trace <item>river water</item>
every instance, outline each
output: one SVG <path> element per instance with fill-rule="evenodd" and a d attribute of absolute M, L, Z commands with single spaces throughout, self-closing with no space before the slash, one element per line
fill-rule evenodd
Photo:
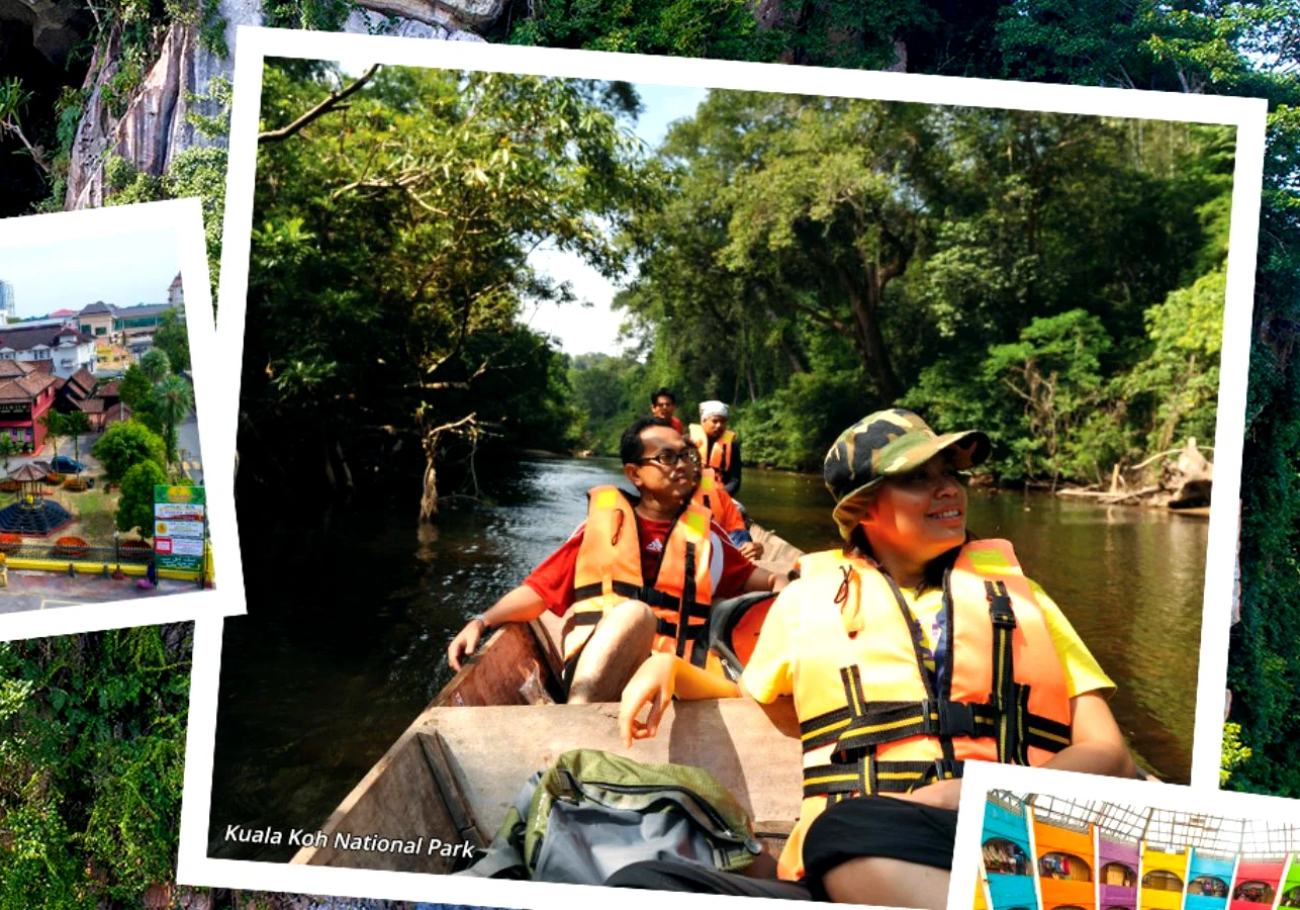
<path fill-rule="evenodd" d="M 210 854 L 222 858 L 287 860 L 295 849 L 225 842 L 226 825 L 316 829 L 450 677 L 445 647 L 468 617 L 487 608 L 559 545 L 585 517 L 585 490 L 622 477 L 615 460 L 529 460 L 483 479 L 485 501 L 448 501 L 437 528 L 416 534 L 414 495 L 398 509 L 355 504 L 316 515 L 287 513 L 281 500 L 242 496 L 238 506 L 249 615 L 225 623 L 210 832 Z M 1165 780 L 1189 781 L 1208 522 L 1204 519 L 1018 493 L 971 491 L 968 525 L 977 536 L 1011 538 L 1025 570 L 1054 597 L 1118 689 L 1110 705 L 1136 753 Z M 754 519 L 805 551 L 836 544 L 829 494 L 816 476 L 746 469 L 740 497 Z"/>

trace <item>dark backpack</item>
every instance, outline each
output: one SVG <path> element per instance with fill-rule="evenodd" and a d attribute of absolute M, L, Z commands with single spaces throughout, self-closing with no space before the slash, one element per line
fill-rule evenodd
<path fill-rule="evenodd" d="M 551 768 L 533 774 L 519 795 L 486 853 L 460 875 L 599 885 L 615 872 L 632 863 L 647 860 L 671 860 L 697 863 L 723 871 L 738 871 L 750 865 L 762 849 L 754 836 L 750 817 L 740 804 L 706 770 L 675 764 L 646 764 L 598 750 L 581 749 L 563 753 Z"/>

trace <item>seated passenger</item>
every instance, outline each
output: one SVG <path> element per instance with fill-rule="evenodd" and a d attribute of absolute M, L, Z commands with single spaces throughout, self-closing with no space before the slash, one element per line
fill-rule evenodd
<path fill-rule="evenodd" d="M 747 592 L 778 590 L 785 580 L 755 566 L 739 552 L 705 509 L 691 501 L 697 476 L 689 445 L 663 419 L 642 417 L 622 435 L 621 450 L 625 476 L 640 494 L 635 497 L 610 484 L 589 491 L 588 519 L 518 587 L 469 622 L 448 646 L 448 660 L 454 671 L 490 631 L 506 622 L 528 622 L 548 610 L 566 618 L 561 648 L 565 664 L 563 680 L 570 703 L 616 701 L 625 683 L 653 650 L 682 656 L 689 664 L 723 674 L 716 658 L 707 654 L 709 604 Z"/>
<path fill-rule="evenodd" d="M 1128 777 L 1136 770 L 1104 697 L 1114 688 L 1051 599 L 1021 572 L 1008 541 L 973 539 L 966 531 L 967 496 L 962 471 L 984 461 L 991 446 L 985 433 L 971 431 L 938 436 L 914 413 L 897 409 L 872 414 L 843 433 L 825 457 L 824 481 L 837 502 L 833 515 L 845 543 L 843 549 L 805 561 L 803 577 L 786 587 L 769 611 L 739 686 L 698 672 L 669 654 L 652 656 L 625 688 L 619 721 L 625 741 L 653 736 L 672 697 L 694 699 L 746 694 L 765 704 L 792 695 L 803 733 L 804 795 L 800 817 L 778 864 L 780 878 L 768 896 L 790 896 L 789 882 L 801 882 L 809 896 L 841 902 L 936 908 L 946 905 L 963 761 L 977 759 Z M 608 885 L 736 893 L 735 881 L 716 872 L 684 874 L 666 864 L 640 862 L 611 877 Z"/>
<path fill-rule="evenodd" d="M 738 547 L 742 555 L 751 560 L 759 560 L 762 556 L 764 547 L 752 538 L 741 510 L 723 487 L 714 469 L 701 467 L 698 463 L 694 466 L 699 473 L 699 480 L 694 496 L 695 501 L 711 511 L 714 520 L 728 535 L 732 543 Z"/>
<path fill-rule="evenodd" d="M 654 416 L 667 419 L 673 428 L 680 434 L 686 433 L 681 420 L 675 416 L 676 408 L 676 400 L 675 395 L 668 387 L 661 387 L 651 394 L 651 409 Z"/>
<path fill-rule="evenodd" d="M 699 450 L 703 466 L 715 469 L 727 493 L 733 497 L 738 494 L 741 483 L 741 458 L 739 441 L 734 431 L 728 428 L 729 408 L 721 401 L 705 401 L 699 406 L 700 423 L 690 425 L 689 432 L 690 441 Z"/>

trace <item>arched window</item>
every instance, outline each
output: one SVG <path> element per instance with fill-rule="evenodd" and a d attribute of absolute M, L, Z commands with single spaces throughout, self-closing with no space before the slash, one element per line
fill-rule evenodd
<path fill-rule="evenodd" d="M 1281 906 L 1292 907 L 1300 907 L 1300 886 L 1296 886 L 1287 890 L 1283 895 L 1281 902 Z"/>
<path fill-rule="evenodd" d="M 1157 870 L 1143 875 L 1142 888 L 1153 890 L 1174 891 L 1182 892 L 1183 888 L 1183 882 L 1178 876 L 1171 872 L 1163 870 Z"/>
<path fill-rule="evenodd" d="M 983 845 L 983 853 L 986 872 L 990 874 L 998 874 L 1027 876 L 1031 874 L 1030 862 L 1026 853 L 1019 845 L 1007 839 L 994 837 L 985 841 Z"/>
<path fill-rule="evenodd" d="M 1227 898 L 1229 891 L 1227 883 L 1218 877 L 1203 875 L 1190 880 L 1188 887 L 1188 894 L 1194 896 L 1203 896 L 1217 898 Z"/>
<path fill-rule="evenodd" d="M 1131 888 L 1136 886 L 1136 871 L 1125 863 L 1111 862 L 1101 868 L 1101 883 L 1105 885 Z"/>
<path fill-rule="evenodd" d="M 1041 877 L 1057 880 L 1084 881 L 1092 881 L 1091 869 L 1087 862 L 1075 855 L 1058 852 L 1050 852 L 1039 858 L 1039 871 Z"/>
<path fill-rule="evenodd" d="M 1237 884 L 1233 894 L 1233 900 L 1272 905 L 1277 890 L 1269 883 L 1255 880 L 1251 880 Z"/>

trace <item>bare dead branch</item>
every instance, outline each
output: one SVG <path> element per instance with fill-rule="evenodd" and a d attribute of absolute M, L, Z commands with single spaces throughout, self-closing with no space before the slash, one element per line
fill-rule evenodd
<path fill-rule="evenodd" d="M 340 107 L 340 102 L 361 89 L 372 78 L 379 68 L 380 64 L 374 64 L 353 83 L 340 91 L 332 94 L 310 110 L 285 127 L 260 133 L 258 137 L 258 143 L 283 140 L 296 134 L 309 124 L 320 117 Z"/>

